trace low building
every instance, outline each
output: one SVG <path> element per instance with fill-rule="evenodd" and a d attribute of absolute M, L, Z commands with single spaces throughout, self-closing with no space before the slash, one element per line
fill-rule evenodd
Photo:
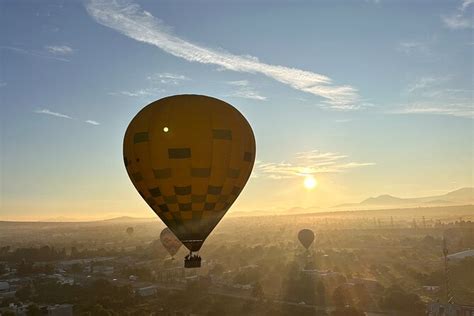
<path fill-rule="evenodd" d="M 48 306 L 47 308 L 48 316 L 72 316 L 73 314 L 73 305 L 69 304 L 60 304 L 62 305 L 58 305 Z"/>
<path fill-rule="evenodd" d="M 434 286 L 426 285 L 428 286 L 423 286 L 423 288 L 425 291 L 432 292 L 438 292 L 440 290 L 440 286 Z"/>
<path fill-rule="evenodd" d="M 0 293 L 7 292 L 11 291 L 10 290 L 10 284 L 7 282 L 0 281 Z"/>
<path fill-rule="evenodd" d="M 100 274 L 108 275 L 112 275 L 114 272 L 114 268 L 113 266 L 109 266 L 97 265 L 98 266 L 93 266 L 93 273 Z"/>
<path fill-rule="evenodd" d="M 136 289 L 135 292 L 138 295 L 142 297 L 146 297 L 153 296 L 157 293 L 157 289 L 156 286 L 147 286 L 149 287 L 144 287 Z"/>
<path fill-rule="evenodd" d="M 474 306 L 465 305 L 449 304 L 445 304 L 437 302 L 432 302 L 427 305 L 427 312 L 426 310 L 428 316 L 474 316 Z"/>
<path fill-rule="evenodd" d="M 376 292 L 381 291 L 383 290 L 383 286 L 376 280 L 363 278 L 352 278 L 347 281 L 348 283 L 357 284 L 361 284 L 365 286 L 370 292 Z"/>
<path fill-rule="evenodd" d="M 468 257 L 473 257 L 474 255 L 474 249 L 470 249 L 472 250 L 468 250 L 452 254 L 448 255 L 448 258 L 452 260 L 461 260 Z"/>

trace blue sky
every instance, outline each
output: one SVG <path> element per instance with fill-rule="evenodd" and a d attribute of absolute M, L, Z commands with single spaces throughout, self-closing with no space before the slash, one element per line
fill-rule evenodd
<path fill-rule="evenodd" d="M 122 137 L 129 121 L 144 106 L 154 100 L 170 95 L 184 93 L 207 94 L 230 102 L 247 117 L 256 135 L 258 160 L 252 178 L 234 207 L 234 211 L 261 209 L 269 210 L 297 206 L 322 208 L 385 193 L 402 196 L 433 195 L 473 184 L 473 1 L 303 1 L 299 2 L 237 1 L 49 1 L 43 2 L 2 0 L 0 4 L 0 72 L 2 201 L 0 219 L 30 219 L 63 216 L 79 218 L 104 217 L 115 215 L 150 216 L 150 211 L 134 190 L 122 165 Z M 319 184 L 315 190 L 304 190 L 303 179 L 309 175 L 315 177 Z"/>

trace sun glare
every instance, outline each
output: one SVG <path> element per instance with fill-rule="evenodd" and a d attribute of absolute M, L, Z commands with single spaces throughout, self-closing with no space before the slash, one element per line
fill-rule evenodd
<path fill-rule="evenodd" d="M 316 179 L 312 176 L 306 176 L 304 180 L 304 187 L 309 190 L 310 190 L 316 187 L 317 185 L 318 184 Z"/>

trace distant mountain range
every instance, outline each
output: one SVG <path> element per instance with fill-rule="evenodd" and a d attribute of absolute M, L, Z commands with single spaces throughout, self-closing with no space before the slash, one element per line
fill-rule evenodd
<path fill-rule="evenodd" d="M 474 188 L 470 187 L 465 187 L 442 195 L 413 198 L 401 198 L 389 195 L 382 195 L 375 197 L 371 197 L 358 203 L 343 204 L 334 206 L 334 208 L 351 208 L 355 209 L 364 208 L 375 208 L 398 207 L 428 206 L 446 206 L 459 205 L 474 204 Z"/>
<path fill-rule="evenodd" d="M 128 222 L 139 222 L 150 221 L 155 219 L 154 217 L 142 218 L 133 217 L 127 216 L 120 216 L 122 217 L 110 218 L 112 219 L 101 220 L 104 222 L 127 223 Z"/>

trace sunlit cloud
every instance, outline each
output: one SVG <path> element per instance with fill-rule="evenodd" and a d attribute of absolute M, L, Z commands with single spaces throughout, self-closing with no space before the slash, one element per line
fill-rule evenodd
<path fill-rule="evenodd" d="M 292 88 L 319 96 L 325 99 L 324 103 L 334 109 L 347 110 L 360 108 L 358 91 L 353 87 L 345 85 L 334 85 L 332 79 L 326 76 L 312 72 L 284 66 L 267 64 L 260 61 L 256 57 L 244 55 L 235 55 L 223 50 L 213 49 L 192 43 L 172 34 L 167 26 L 148 12 L 141 9 L 139 5 L 121 1 L 91 0 L 86 7 L 88 12 L 98 23 L 111 28 L 135 40 L 153 45 L 174 56 L 193 62 L 215 65 L 222 69 L 240 72 L 253 73 L 260 73 Z"/>
<path fill-rule="evenodd" d="M 451 116 L 473 118 L 473 114 L 474 108 L 472 102 L 472 98 L 473 90 L 454 88 L 448 88 L 445 84 L 453 78 L 450 76 L 441 76 L 435 77 L 431 76 L 427 76 L 419 79 L 409 85 L 406 90 L 407 99 L 404 103 L 388 113 L 403 114 L 424 114 L 447 115 Z"/>
<path fill-rule="evenodd" d="M 281 179 L 286 179 L 300 177 L 305 177 L 309 175 L 314 175 L 324 173 L 338 173 L 345 172 L 351 169 L 362 167 L 376 165 L 372 162 L 358 162 L 348 161 L 349 156 L 331 152 L 322 152 L 318 150 L 313 150 L 311 151 L 296 153 L 291 161 L 286 162 L 286 161 L 276 163 L 274 162 L 270 162 L 256 161 L 254 169 L 254 177 L 260 178 Z"/>
<path fill-rule="evenodd" d="M 237 89 L 231 94 L 227 96 L 235 97 L 251 99 L 262 101 L 266 100 L 268 98 L 265 96 L 263 96 L 252 87 L 250 85 L 248 81 L 246 80 L 241 80 L 237 81 L 228 81 L 227 84 L 228 84 L 235 87 Z"/>
<path fill-rule="evenodd" d="M 474 24 L 473 21 L 472 14 L 468 12 L 469 8 L 474 2 L 473 0 L 464 0 L 461 4 L 456 10 L 456 11 L 448 15 L 441 16 L 441 20 L 446 27 L 455 30 L 460 29 L 464 29 L 473 28 Z"/>
<path fill-rule="evenodd" d="M 73 53 L 74 51 L 72 48 L 66 45 L 61 45 L 57 46 L 46 46 L 45 49 L 49 52 L 56 55 L 69 55 Z"/>
<path fill-rule="evenodd" d="M 177 85 L 181 83 L 183 81 L 189 80 L 191 79 L 183 75 L 174 74 L 172 73 L 158 73 L 147 77 L 147 79 L 153 82 L 158 82 L 164 84 L 170 84 Z"/>
<path fill-rule="evenodd" d="M 474 107 L 472 106 L 472 102 L 467 101 L 463 103 L 442 103 L 442 104 L 435 102 L 415 102 L 402 107 L 392 112 L 398 114 L 425 114 L 446 115 L 458 117 L 474 118 Z"/>
<path fill-rule="evenodd" d="M 57 112 L 50 111 L 49 109 L 43 109 L 39 110 L 33 111 L 38 114 L 43 114 L 57 117 L 62 118 L 71 119 L 73 118 L 68 115 Z"/>
<path fill-rule="evenodd" d="M 100 123 L 96 121 L 92 120 L 87 120 L 83 122 L 93 125 L 100 125 Z"/>

